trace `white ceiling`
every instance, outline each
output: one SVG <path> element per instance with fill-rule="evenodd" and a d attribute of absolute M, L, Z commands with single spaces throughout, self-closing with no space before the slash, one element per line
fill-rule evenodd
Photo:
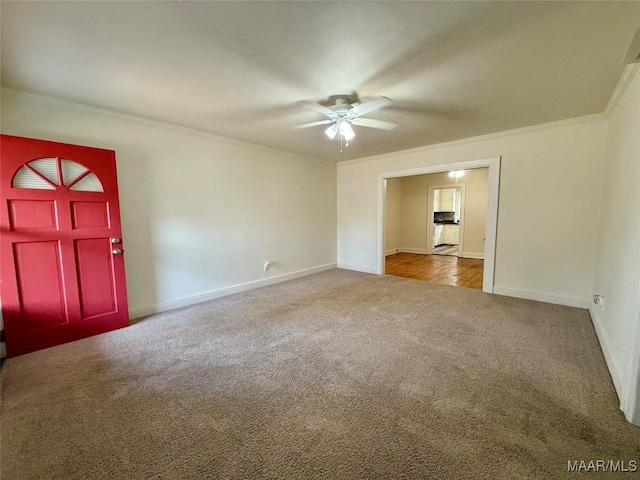
<path fill-rule="evenodd" d="M 547 122 L 602 112 L 622 71 L 622 60 L 640 19 L 640 2 L 144 2 L 1 2 L 2 77 L 3 85 L 147 117 L 309 156 L 340 161 Z M 324 127 L 294 131 L 294 125 L 322 119 L 321 115 L 295 102 L 300 100 L 325 101 L 330 95 L 357 92 L 361 99 L 381 95 L 391 98 L 394 106 L 367 116 L 398 121 L 402 125 L 391 132 L 355 127 L 357 136 L 344 152 L 323 134 Z"/>

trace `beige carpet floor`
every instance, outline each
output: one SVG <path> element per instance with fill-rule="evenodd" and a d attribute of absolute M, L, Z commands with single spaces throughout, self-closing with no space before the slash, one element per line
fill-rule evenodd
<path fill-rule="evenodd" d="M 152 316 L 126 329 L 8 360 L 2 368 L 1 480 L 28 479 L 378 479 L 473 479 L 638 478 L 640 474 L 567 473 L 568 460 L 640 460 L 640 429 L 625 422 L 586 310 L 484 294 L 475 290 L 435 285 L 415 280 L 334 270 L 328 272 Z"/>

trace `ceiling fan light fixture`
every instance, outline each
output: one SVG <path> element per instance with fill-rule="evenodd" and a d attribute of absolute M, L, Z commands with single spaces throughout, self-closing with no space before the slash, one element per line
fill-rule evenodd
<path fill-rule="evenodd" d="M 457 179 L 465 175 L 466 172 L 464 170 L 461 170 L 457 171 L 451 171 L 448 173 L 448 177 Z"/>
<path fill-rule="evenodd" d="M 325 130 L 325 134 L 332 140 L 335 139 L 336 135 L 338 131 L 338 127 L 335 123 Z"/>
<path fill-rule="evenodd" d="M 335 104 L 330 108 L 321 104 L 307 101 L 300 101 L 300 103 L 307 105 L 327 117 L 327 119 L 312 122 L 299 125 L 293 128 L 305 128 L 325 125 L 331 123 L 329 127 L 324 130 L 325 135 L 332 140 L 340 139 L 341 151 L 344 146 L 348 146 L 350 140 L 356 136 L 352 123 L 362 128 L 363 127 L 386 130 L 391 130 L 397 125 L 392 122 L 362 117 L 363 115 L 384 108 L 392 103 L 387 97 L 381 97 L 363 102 L 354 107 L 350 103 L 350 99 L 339 95 L 335 100 Z"/>
<path fill-rule="evenodd" d="M 349 122 L 345 121 L 341 122 L 341 123 L 339 128 L 340 132 L 344 138 L 348 141 L 355 137 L 355 132 L 354 132 L 352 127 Z"/>

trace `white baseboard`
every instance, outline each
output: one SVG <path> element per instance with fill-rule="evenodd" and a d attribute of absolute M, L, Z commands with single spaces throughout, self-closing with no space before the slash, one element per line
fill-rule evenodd
<path fill-rule="evenodd" d="M 390 249 L 385 251 L 385 256 L 387 256 L 395 254 L 399 252 L 399 249 Z"/>
<path fill-rule="evenodd" d="M 345 269 L 350 270 L 366 273 L 370 273 L 375 274 L 377 273 L 376 269 L 373 267 L 364 266 L 360 265 L 355 265 L 342 263 L 338 263 L 337 268 Z"/>
<path fill-rule="evenodd" d="M 294 279 L 336 268 L 336 264 L 333 263 L 311 268 L 244 283 L 209 291 L 194 295 L 143 307 L 137 307 L 129 309 L 129 313 L 130 319 L 134 319 L 160 312 L 177 308 L 213 299 L 228 295 L 245 291 Z"/>
<path fill-rule="evenodd" d="M 603 328 L 596 309 L 597 306 L 590 304 L 588 309 L 600 344 L 601 349 L 604 355 L 606 363 L 612 379 L 619 401 L 622 397 L 623 390 L 623 380 L 620 367 L 613 354 L 610 345 L 606 332 Z"/>
<path fill-rule="evenodd" d="M 463 258 L 480 259 L 484 259 L 484 253 L 482 252 L 479 253 L 475 252 L 463 252 L 462 255 Z"/>
<path fill-rule="evenodd" d="M 406 248 L 402 247 L 397 250 L 401 253 L 405 253 L 422 254 L 427 254 L 427 253 L 426 249 Z"/>
<path fill-rule="evenodd" d="M 584 298 L 567 297 L 543 293 L 520 290 L 506 287 L 494 286 L 493 289 L 493 293 L 501 295 L 538 301 L 542 302 L 586 309 L 589 307 L 589 303 L 588 299 Z"/>

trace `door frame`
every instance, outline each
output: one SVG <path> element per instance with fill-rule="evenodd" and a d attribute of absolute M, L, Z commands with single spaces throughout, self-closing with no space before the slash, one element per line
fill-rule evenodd
<path fill-rule="evenodd" d="M 495 259 L 498 213 L 501 156 L 491 158 L 435 165 L 403 170 L 382 172 L 378 173 L 377 208 L 377 251 L 376 274 L 383 275 L 385 271 L 384 230 L 386 202 L 386 183 L 387 179 L 427 174 L 442 173 L 450 171 L 488 167 L 488 192 L 487 219 L 485 229 L 485 235 L 486 239 L 484 253 L 483 284 L 482 291 L 486 293 L 493 293 L 494 285 Z"/>
<path fill-rule="evenodd" d="M 460 182 L 460 183 L 437 185 L 428 185 L 427 204 L 427 232 L 426 245 L 425 247 L 427 254 L 432 254 L 433 249 L 432 238 L 434 203 L 434 189 L 460 189 L 460 192 L 462 199 L 460 210 L 459 227 L 459 240 L 457 257 L 461 257 L 463 252 L 465 210 L 466 206 L 466 182 Z"/>

